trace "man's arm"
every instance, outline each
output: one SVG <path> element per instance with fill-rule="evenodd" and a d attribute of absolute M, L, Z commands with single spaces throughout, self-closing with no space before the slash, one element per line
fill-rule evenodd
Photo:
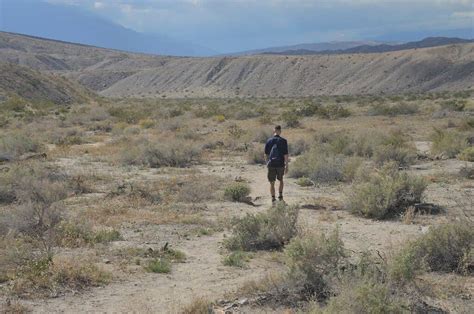
<path fill-rule="evenodd" d="M 285 174 L 289 173 L 288 172 L 288 169 L 289 155 L 287 154 L 285 154 L 284 157 L 285 170 Z"/>

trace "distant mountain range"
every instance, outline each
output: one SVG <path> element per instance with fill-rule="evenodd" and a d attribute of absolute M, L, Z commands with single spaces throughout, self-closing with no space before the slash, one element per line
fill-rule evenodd
<path fill-rule="evenodd" d="M 332 41 L 334 42 L 316 43 L 307 43 L 294 45 L 273 47 L 238 52 L 225 54 L 222 55 L 229 56 L 241 56 L 245 55 L 266 54 L 264 53 L 272 54 L 283 53 L 289 51 L 309 51 L 316 52 L 323 51 L 342 50 L 356 47 L 361 46 L 372 46 L 384 44 L 389 44 L 388 42 L 376 41 Z"/>
<path fill-rule="evenodd" d="M 258 55 L 235 57 L 173 57 L 137 54 L 8 33 L 0 32 L 0 63 L 6 63 L 0 69 L 0 93 L 15 94 L 31 99 L 47 99 L 54 102 L 70 103 L 86 94 L 73 86 L 80 85 L 104 97 L 137 97 L 141 98 L 176 97 L 297 97 L 317 95 L 390 94 L 413 92 L 474 90 L 474 43 L 449 44 L 437 47 L 375 53 L 365 53 L 293 56 L 271 55 Z"/>
<path fill-rule="evenodd" d="M 374 45 L 368 44 L 360 45 L 345 49 L 333 49 L 317 50 L 317 51 L 310 49 L 292 49 L 281 51 L 264 52 L 261 54 L 294 55 L 304 55 L 327 54 L 344 54 L 367 53 L 377 53 L 397 51 L 413 49 L 425 48 L 441 46 L 453 44 L 457 44 L 470 43 L 474 42 L 473 39 L 450 38 L 442 37 L 430 37 L 423 40 L 401 44 L 380 44 Z"/>
<path fill-rule="evenodd" d="M 119 25 L 86 11 L 82 10 L 76 6 L 52 4 L 36 0 L 0 0 L 0 30 L 9 32 L 18 33 L 53 39 L 133 52 L 164 55 L 187 56 L 204 56 L 217 54 L 216 51 L 194 44 L 173 39 L 164 35 L 143 33 L 137 32 Z"/>

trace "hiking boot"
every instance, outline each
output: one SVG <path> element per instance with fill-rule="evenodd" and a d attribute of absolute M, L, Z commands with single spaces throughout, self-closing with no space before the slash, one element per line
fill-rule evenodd
<path fill-rule="evenodd" d="M 279 201 L 283 201 L 283 197 L 281 194 L 278 198 Z"/>
<path fill-rule="evenodd" d="M 272 203 L 273 205 L 276 201 L 276 198 L 274 197 L 272 197 Z"/>

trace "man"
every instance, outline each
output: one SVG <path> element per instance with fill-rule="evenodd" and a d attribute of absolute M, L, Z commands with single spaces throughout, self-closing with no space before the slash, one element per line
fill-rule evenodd
<path fill-rule="evenodd" d="M 276 202 L 275 193 L 275 182 L 277 178 L 279 182 L 279 201 L 283 201 L 283 177 L 288 171 L 288 162 L 289 158 L 288 153 L 288 147 L 287 140 L 280 136 L 281 132 L 281 126 L 277 125 L 274 129 L 274 133 L 273 137 L 269 138 L 266 143 L 265 148 L 265 160 L 268 168 L 268 172 L 267 176 L 270 183 L 270 191 L 272 199 L 272 203 Z"/>

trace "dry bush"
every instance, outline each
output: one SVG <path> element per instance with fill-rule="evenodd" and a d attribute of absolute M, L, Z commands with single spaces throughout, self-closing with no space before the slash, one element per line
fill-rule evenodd
<path fill-rule="evenodd" d="M 467 147 L 468 143 L 465 137 L 459 133 L 452 131 L 447 131 L 439 129 L 435 129 L 431 136 L 432 144 L 431 149 L 431 153 L 437 155 L 442 154 L 449 158 L 453 158 L 463 150 Z"/>
<path fill-rule="evenodd" d="M 101 269 L 91 261 L 82 259 L 67 257 L 56 257 L 52 259 L 42 259 L 32 261 L 20 269 L 16 277 L 12 283 L 11 290 L 16 295 L 24 297 L 32 297 L 37 295 L 44 296 L 58 296 L 67 292 L 74 292 L 79 291 L 91 286 L 99 286 L 108 283 L 111 278 L 111 274 Z"/>
<path fill-rule="evenodd" d="M 474 148 L 473 146 L 465 148 L 463 151 L 462 150 L 458 157 L 461 160 L 465 161 L 474 162 Z"/>
<path fill-rule="evenodd" d="M 265 164 L 264 152 L 263 149 L 259 149 L 251 148 L 247 153 L 247 163 L 250 164 Z"/>
<path fill-rule="evenodd" d="M 472 243 L 474 243 L 474 229 L 471 223 L 465 222 L 459 223 L 450 223 L 435 227 L 431 227 L 427 233 L 403 247 L 393 259 L 390 265 L 390 274 L 393 279 L 397 281 L 408 281 L 426 270 L 433 271 L 468 273 L 472 272 L 474 263 L 472 255 Z"/>
<path fill-rule="evenodd" d="M 218 193 L 221 188 L 223 181 L 221 178 L 214 176 L 205 176 L 191 175 L 187 176 L 176 182 L 178 186 L 175 200 L 179 202 L 192 203 L 194 204 L 217 199 Z"/>
<path fill-rule="evenodd" d="M 413 205 L 420 202 L 423 193 L 426 188 L 427 184 L 424 179 L 408 175 L 407 173 L 399 172 L 396 164 L 387 164 L 382 169 L 376 170 L 371 173 L 361 173 L 353 185 L 352 190 L 348 196 L 347 208 L 353 213 L 369 218 L 379 219 L 383 219 L 401 214 L 408 208 Z"/>
<path fill-rule="evenodd" d="M 19 132 L 11 132 L 6 134 L 0 135 L 0 159 L 15 159 L 26 153 L 34 153 L 39 152 L 43 149 L 42 145 L 29 135 Z"/>
<path fill-rule="evenodd" d="M 272 207 L 265 212 L 254 214 L 248 214 L 242 218 L 235 218 L 233 221 L 232 236 L 225 241 L 225 246 L 231 250 L 240 250 L 247 251 L 281 249 L 292 237 L 296 235 L 296 225 L 298 214 L 297 208 L 293 206 L 288 206 L 280 202 L 277 206 Z"/>
<path fill-rule="evenodd" d="M 309 146 L 311 146 L 303 139 L 299 139 L 297 140 L 289 143 L 289 152 L 291 156 L 298 156 L 309 150 Z"/>
<path fill-rule="evenodd" d="M 122 164 L 146 166 L 153 168 L 166 167 L 187 167 L 200 161 L 200 150 L 194 143 L 185 141 L 159 142 L 151 142 L 145 139 L 142 139 L 125 148 L 122 152 L 121 157 Z"/>
<path fill-rule="evenodd" d="M 287 263 L 290 268 L 289 278 L 293 282 L 298 294 L 302 295 L 306 298 L 316 297 L 319 301 L 325 299 L 330 295 L 330 278 L 336 275 L 340 268 L 345 262 L 346 255 L 343 243 L 339 236 L 337 229 L 328 236 L 324 234 L 313 234 L 302 237 L 296 237 L 285 247 L 285 254 L 287 257 Z"/>
<path fill-rule="evenodd" d="M 262 128 L 258 130 L 255 133 L 253 140 L 255 142 L 262 143 L 262 144 L 266 143 L 269 138 L 273 136 L 273 132 L 271 128 Z"/>

